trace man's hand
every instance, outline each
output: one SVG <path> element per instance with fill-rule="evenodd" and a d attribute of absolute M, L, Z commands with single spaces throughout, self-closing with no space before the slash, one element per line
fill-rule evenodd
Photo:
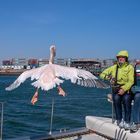
<path fill-rule="evenodd" d="M 110 80 L 112 79 L 112 75 L 106 75 L 105 79 Z"/>
<path fill-rule="evenodd" d="M 119 96 L 120 95 L 123 95 L 125 92 L 122 88 L 118 91 Z"/>

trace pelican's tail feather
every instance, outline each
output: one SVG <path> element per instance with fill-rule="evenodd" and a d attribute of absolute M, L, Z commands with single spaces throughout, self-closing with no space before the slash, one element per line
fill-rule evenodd
<path fill-rule="evenodd" d="M 54 80 L 54 82 L 58 85 L 59 85 L 65 81 L 56 77 Z"/>
<path fill-rule="evenodd" d="M 31 84 L 31 85 L 39 89 L 41 86 L 40 87 L 40 82 L 38 81 L 36 81 Z"/>
<path fill-rule="evenodd" d="M 47 91 L 55 87 L 57 86 L 55 85 L 59 85 L 65 81 L 58 78 L 55 78 L 54 81 L 48 82 L 50 83 L 45 83 L 38 80 L 32 83 L 32 85 L 35 87 L 43 89 L 41 90 L 46 90 Z"/>
<path fill-rule="evenodd" d="M 43 83 L 40 82 L 40 81 L 36 81 L 31 84 L 31 85 L 37 88 L 41 88 L 42 90 L 46 90 L 47 91 L 51 89 L 56 86 L 55 84 L 51 83 L 47 84 L 47 85 Z"/>
<path fill-rule="evenodd" d="M 20 87 L 21 81 L 20 83 L 17 79 L 16 81 L 9 86 L 10 87 L 5 88 L 5 90 L 10 91 L 18 87 L 19 85 Z"/>

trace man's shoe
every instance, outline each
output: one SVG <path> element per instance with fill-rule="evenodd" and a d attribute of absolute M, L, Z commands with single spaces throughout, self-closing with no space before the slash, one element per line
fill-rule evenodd
<path fill-rule="evenodd" d="M 113 124 L 118 125 L 117 122 L 117 120 L 113 120 Z"/>
<path fill-rule="evenodd" d="M 132 124 L 130 127 L 130 133 L 134 133 L 138 131 L 139 127 L 139 125 L 137 124 Z"/>
<path fill-rule="evenodd" d="M 124 125 L 124 129 L 126 130 L 130 130 L 130 124 L 125 122 Z"/>
<path fill-rule="evenodd" d="M 117 120 L 115 120 L 115 122 L 117 125 L 118 127 L 121 121 Z"/>
<path fill-rule="evenodd" d="M 121 121 L 118 126 L 120 127 L 118 128 L 124 128 L 124 123 L 125 122 Z"/>

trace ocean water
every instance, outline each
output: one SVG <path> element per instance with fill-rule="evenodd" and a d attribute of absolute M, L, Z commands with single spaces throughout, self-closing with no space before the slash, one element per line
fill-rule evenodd
<path fill-rule="evenodd" d="M 66 97 L 58 96 L 56 88 L 51 90 L 47 92 L 39 90 L 39 98 L 38 102 L 34 105 L 31 104 L 30 101 L 36 89 L 30 84 L 32 81 L 28 80 L 21 85 L 21 86 L 16 89 L 12 91 L 5 91 L 5 87 L 11 84 L 17 77 L 15 76 L 0 76 L 0 102 L 4 102 L 4 112 L 3 135 L 3 139 L 11 138 L 15 138 L 19 137 L 40 135 L 49 133 L 50 129 L 51 108 L 52 104 L 52 99 L 54 99 L 54 113 L 52 129 L 52 133 L 59 130 L 64 128 L 69 129 L 83 127 L 85 126 L 85 116 L 89 115 L 100 116 L 107 116 L 111 117 L 111 104 L 107 101 L 106 94 L 110 93 L 110 89 L 87 88 L 76 85 L 70 83 L 70 81 L 66 81 L 62 86 L 65 91 L 68 95 Z"/>

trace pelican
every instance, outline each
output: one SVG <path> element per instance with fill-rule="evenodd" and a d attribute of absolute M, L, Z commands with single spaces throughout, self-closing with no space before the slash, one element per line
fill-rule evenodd
<path fill-rule="evenodd" d="M 49 64 L 47 64 L 41 67 L 29 70 L 26 71 L 21 74 L 10 86 L 5 89 L 8 91 L 10 91 L 20 86 L 26 79 L 31 78 L 31 81 L 35 80 L 32 84 L 33 86 L 37 88 L 37 91 L 40 87 L 43 90 L 47 91 L 56 87 L 58 88 L 60 95 L 66 96 L 64 90 L 59 86 L 66 80 L 70 80 L 71 82 L 72 83 L 87 87 L 107 88 L 108 88 L 108 85 L 106 84 L 91 73 L 90 72 L 85 70 L 79 69 L 72 67 L 63 66 L 55 64 L 54 63 L 54 58 L 56 54 L 56 50 L 55 45 L 51 45 L 50 48 L 50 55 Z"/>

